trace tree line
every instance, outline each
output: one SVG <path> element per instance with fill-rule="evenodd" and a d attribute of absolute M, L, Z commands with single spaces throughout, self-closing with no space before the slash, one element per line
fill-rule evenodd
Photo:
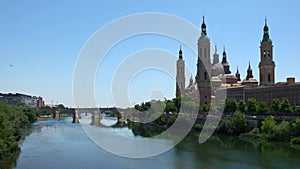
<path fill-rule="evenodd" d="M 20 151 L 19 144 L 18 146 L 18 141 L 22 138 L 23 134 L 23 130 L 36 120 L 36 110 L 32 108 L 27 107 L 22 103 L 21 103 L 17 105 L 13 105 L 7 104 L 1 101 L 0 102 L 0 166 L 2 166 L 9 157 Z"/>
<path fill-rule="evenodd" d="M 288 121 L 277 122 L 271 117 L 264 120 L 259 128 L 252 129 L 248 127 L 245 115 L 289 115 L 292 113 L 300 113 L 300 106 L 292 107 L 287 98 L 272 100 L 270 105 L 265 102 L 259 102 L 252 98 L 251 98 L 246 101 L 243 100 L 237 101 L 231 98 L 227 98 L 221 101 L 217 104 L 212 104 L 201 106 L 187 96 L 182 96 L 171 100 L 159 101 L 150 103 L 150 102 L 143 103 L 135 106 L 132 110 L 138 110 L 139 116 L 134 116 L 140 118 L 157 116 L 151 123 L 163 128 L 160 132 L 164 131 L 168 127 L 172 125 L 176 119 L 177 115 L 180 111 L 181 106 L 185 107 L 184 112 L 180 112 L 185 114 L 194 113 L 206 114 L 210 109 L 214 112 L 223 111 L 224 115 L 218 126 L 209 126 L 217 132 L 221 134 L 238 136 L 240 135 L 247 136 L 274 141 L 282 141 L 300 144 L 300 118 L 287 122 Z M 147 129 L 152 128 L 144 124 L 135 125 L 135 131 L 139 131 L 139 127 L 144 126 L 144 133 L 149 133 L 145 136 L 151 135 Z M 204 123 L 198 122 L 194 124 L 193 130 L 197 131 L 201 131 Z M 187 116 L 186 121 L 190 120 Z"/>
<path fill-rule="evenodd" d="M 232 114 L 238 110 L 243 113 L 251 115 L 288 115 L 292 113 L 300 113 L 300 106 L 292 107 L 287 98 L 279 99 L 273 99 L 270 105 L 266 102 L 259 102 L 254 98 L 250 98 L 246 101 L 243 100 L 237 101 L 235 99 L 229 98 L 222 100 L 217 104 L 213 103 L 201 106 L 193 100 L 188 96 L 183 95 L 183 96 L 178 97 L 171 100 L 159 101 L 153 104 L 161 104 L 160 108 L 165 107 L 161 110 L 154 109 L 153 111 L 173 112 L 179 113 L 182 106 L 186 112 L 196 111 L 193 113 L 206 113 L 211 110 L 212 111 L 223 111 L 225 115 Z M 134 107 L 136 110 L 144 112 L 148 110 L 153 107 L 157 107 L 150 102 L 146 102 L 139 105 L 137 103 Z M 299 103 L 300 105 L 300 100 Z"/>

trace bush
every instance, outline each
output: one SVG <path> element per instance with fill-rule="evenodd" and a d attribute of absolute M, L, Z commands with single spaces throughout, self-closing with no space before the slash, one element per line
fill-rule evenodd
<path fill-rule="evenodd" d="M 279 125 L 275 125 L 273 129 L 273 134 L 271 138 L 269 139 L 276 141 L 289 141 L 290 137 L 290 131 L 289 122 L 285 121 L 282 121 Z"/>
<path fill-rule="evenodd" d="M 292 137 L 293 136 L 300 136 L 300 117 L 299 117 L 294 120 L 290 122 L 290 127 Z"/>
<path fill-rule="evenodd" d="M 290 142 L 290 143 L 295 144 L 300 144 L 300 136 L 296 137 L 293 137 Z"/>
<path fill-rule="evenodd" d="M 219 126 L 217 130 L 221 133 L 225 134 L 234 135 L 238 135 L 244 132 L 245 132 L 246 126 L 247 126 L 245 117 L 244 113 L 242 113 L 238 111 L 234 112 L 234 113 L 232 118 L 226 118 L 222 119 Z"/>
<path fill-rule="evenodd" d="M 199 124 L 195 124 L 194 127 L 194 129 L 198 131 L 202 130 L 203 126 L 204 125 Z"/>
<path fill-rule="evenodd" d="M 261 129 L 262 133 L 269 134 L 271 134 L 272 130 L 276 124 L 276 121 L 272 118 L 266 118 L 262 123 Z"/>

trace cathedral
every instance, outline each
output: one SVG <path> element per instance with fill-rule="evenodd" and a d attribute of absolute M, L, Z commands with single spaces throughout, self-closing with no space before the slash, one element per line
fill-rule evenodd
<path fill-rule="evenodd" d="M 238 101 L 243 100 L 247 101 L 250 98 L 254 98 L 258 101 L 263 101 L 269 104 L 276 98 L 280 99 L 287 98 L 292 106 L 300 105 L 300 83 L 295 81 L 295 77 L 288 77 L 286 82 L 281 82 L 275 83 L 275 63 L 273 59 L 273 48 L 272 41 L 269 34 L 269 28 L 267 24 L 267 20 L 265 18 L 265 24 L 263 28 L 263 37 L 260 43 L 260 62 L 258 66 L 259 70 L 259 81 L 254 78 L 250 62 L 247 71 L 246 77 L 242 80 L 238 69 L 238 67 L 235 74 L 232 74 L 224 46 L 221 63 L 220 61 L 216 45 L 215 47 L 211 62 L 211 44 L 207 32 L 205 20 L 203 16 L 203 21 L 201 27 L 201 35 L 197 42 L 198 50 L 197 70 L 195 78 L 191 77 L 189 81 L 189 84 L 186 88 L 185 81 L 185 63 L 181 46 L 179 51 L 179 55 L 176 67 L 177 71 L 176 76 L 176 97 L 183 95 L 188 95 L 196 100 L 200 101 L 200 105 L 206 105 L 214 102 L 219 92 L 224 92 L 226 89 L 226 97 L 232 98 Z"/>

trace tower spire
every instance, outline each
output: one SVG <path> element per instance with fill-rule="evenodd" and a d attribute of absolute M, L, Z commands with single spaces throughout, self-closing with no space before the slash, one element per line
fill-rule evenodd
<path fill-rule="evenodd" d="M 251 68 L 250 61 L 249 62 L 248 70 L 253 70 Z"/>
<path fill-rule="evenodd" d="M 190 88 L 193 84 L 194 83 L 193 80 L 192 73 L 191 75 L 189 83 Z"/>
<path fill-rule="evenodd" d="M 203 15 L 203 21 L 201 26 L 202 32 L 203 34 L 207 35 L 206 29 L 205 18 Z"/>
<path fill-rule="evenodd" d="M 181 44 L 180 46 L 179 55 L 179 59 L 183 59 L 182 55 Z"/>
<path fill-rule="evenodd" d="M 241 81 L 240 76 L 239 70 L 237 65 L 237 70 L 236 74 L 235 74 L 238 81 Z"/>
<path fill-rule="evenodd" d="M 223 48 L 223 53 L 222 64 L 227 64 L 227 58 L 225 49 L 225 45 Z"/>
<path fill-rule="evenodd" d="M 253 78 L 252 70 L 251 67 L 250 62 L 249 60 L 249 64 L 247 72 L 246 80 L 250 80 L 248 79 Z"/>
<path fill-rule="evenodd" d="M 264 31 L 262 42 L 264 42 L 271 41 L 271 40 L 269 36 L 269 29 L 267 25 L 267 17 L 265 17 L 265 25 L 263 29 L 263 33 Z"/>
<path fill-rule="evenodd" d="M 215 53 L 217 53 L 217 45 L 215 45 Z"/>
<path fill-rule="evenodd" d="M 265 16 L 265 26 L 267 26 L 267 16 Z"/>

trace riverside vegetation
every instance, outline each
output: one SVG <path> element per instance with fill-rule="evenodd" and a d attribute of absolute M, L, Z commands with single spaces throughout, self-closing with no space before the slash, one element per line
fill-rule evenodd
<path fill-rule="evenodd" d="M 216 112 L 221 111 L 220 107 L 222 104 L 224 108 L 222 118 L 218 126 L 215 126 L 215 133 L 233 136 L 238 136 L 244 139 L 249 139 L 286 142 L 293 144 L 300 144 L 300 116 L 289 121 L 282 120 L 276 121 L 274 117 L 279 116 L 283 117 L 292 116 L 296 117 L 300 115 L 300 106 L 292 107 L 289 102 L 288 99 L 284 98 L 282 100 L 276 99 L 273 100 L 271 105 L 269 105 L 265 102 L 257 102 L 253 97 L 246 101 L 242 100 L 238 102 L 234 99 L 228 98 L 222 101 L 217 105 L 212 104 L 199 107 L 192 99 L 187 96 L 183 96 L 172 100 L 158 101 L 152 103 L 148 102 L 135 105 L 134 108 L 129 109 L 128 117 L 135 120 L 129 121 L 128 125 L 133 131 L 134 135 L 140 135 L 144 137 L 151 137 L 161 133 L 173 124 L 177 118 L 180 110 L 181 104 L 185 104 L 184 107 L 186 107 L 185 112 L 181 112 L 181 118 L 188 123 L 189 121 L 189 115 L 193 114 L 207 115 L 209 110 Z M 251 116 L 263 116 L 264 118 L 258 128 L 249 128 L 246 119 L 246 115 Z M 193 127 L 193 132 L 200 132 L 202 129 L 204 120 L 202 121 L 196 121 Z M 138 121 L 147 121 L 147 119 L 154 119 L 156 120 L 146 123 L 142 123 Z M 163 114 L 159 108 L 163 108 Z"/>
<path fill-rule="evenodd" d="M 18 155 L 20 152 L 20 148 L 18 142 L 24 136 L 24 132 L 23 131 L 30 126 L 30 124 L 36 121 L 36 109 L 34 109 L 27 107 L 22 103 L 18 105 L 12 105 L 4 103 L 0 101 L 0 166 L 4 166 L 6 162 L 7 163 L 11 163 L 12 162 L 8 160 L 10 159 L 17 159 L 13 157 Z"/>

